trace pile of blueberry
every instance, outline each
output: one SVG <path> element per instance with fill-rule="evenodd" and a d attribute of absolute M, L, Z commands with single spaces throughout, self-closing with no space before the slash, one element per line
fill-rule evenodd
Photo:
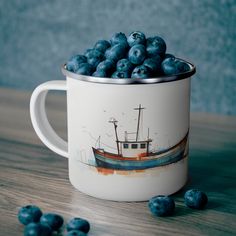
<path fill-rule="evenodd" d="M 78 74 L 98 77 L 113 78 L 131 78 L 142 79 L 151 78 L 164 75 L 176 75 L 190 70 L 189 65 L 181 60 L 177 59 L 173 54 L 166 54 L 166 43 L 161 37 L 157 36 L 147 38 L 141 31 L 133 31 L 128 37 L 122 32 L 114 34 L 110 41 L 102 40 L 97 41 L 92 49 L 87 49 L 84 55 L 76 55 L 69 59 L 66 65 L 67 70 Z"/>
<path fill-rule="evenodd" d="M 159 195 L 154 197 L 150 199 L 148 204 L 149 208 L 153 215 L 158 216 L 169 216 L 173 214 L 175 209 L 175 203 L 173 199 L 168 196 L 163 196 Z M 194 209 L 204 209 L 208 201 L 208 199 L 207 195 L 203 192 L 199 190 L 195 189 L 187 190 L 184 196 L 184 200 L 186 205 L 187 206 Z"/>
<path fill-rule="evenodd" d="M 57 214 L 53 213 L 45 213 L 43 214 L 40 208 L 36 206 L 32 205 L 29 205 L 19 208 L 18 217 L 19 222 L 26 226 L 24 232 L 24 236 L 50 236 L 56 231 L 58 232 L 61 228 L 64 222 L 64 221 L 63 217 Z M 88 221 L 84 219 L 80 218 L 74 218 L 70 220 L 69 220 L 66 226 L 67 232 L 66 236 L 86 236 L 90 229 L 90 225 Z"/>

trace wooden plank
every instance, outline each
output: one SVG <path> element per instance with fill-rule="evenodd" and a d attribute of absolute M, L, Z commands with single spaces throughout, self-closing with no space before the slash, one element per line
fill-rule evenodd
<path fill-rule="evenodd" d="M 235 170 L 236 158 L 236 117 L 232 117 L 204 114 L 192 114 L 191 119 L 190 162 L 190 175 L 189 182 L 185 188 L 173 196 L 176 202 L 176 212 L 174 216 L 166 218 L 156 218 L 151 215 L 147 206 L 147 202 L 135 203 L 113 202 L 96 199 L 85 195 L 74 189 L 69 182 L 67 169 L 68 165 L 66 159 L 55 154 L 49 150 L 40 142 L 32 128 L 28 109 L 30 96 L 29 92 L 0 89 L 0 221 L 0 235 L 22 235 L 23 228 L 17 221 L 16 215 L 19 206 L 32 203 L 38 205 L 46 212 L 56 212 L 62 214 L 66 220 L 75 216 L 84 217 L 90 221 L 92 227 L 89 235 L 125 235 L 130 236 L 139 235 L 236 235 L 236 174 Z M 50 120 L 59 134 L 66 138 L 66 100 L 64 95 L 49 94 L 47 104 Z M 185 190 L 192 187 L 201 189 L 209 195 L 209 204 L 206 210 L 200 211 L 190 209 L 184 206 L 183 195 Z"/>

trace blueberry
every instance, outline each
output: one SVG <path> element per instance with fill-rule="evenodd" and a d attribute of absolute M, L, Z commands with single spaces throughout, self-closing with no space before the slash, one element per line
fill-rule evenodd
<path fill-rule="evenodd" d="M 101 70 L 105 72 L 109 75 L 110 74 L 114 71 L 115 67 L 115 63 L 112 61 L 107 59 L 99 63 L 96 69 L 97 71 L 101 71 Z"/>
<path fill-rule="evenodd" d="M 67 229 L 67 231 L 77 230 L 81 231 L 85 233 L 88 233 L 90 229 L 90 225 L 88 221 L 84 219 L 80 218 L 74 218 L 72 219 L 68 222 L 66 227 Z"/>
<path fill-rule="evenodd" d="M 106 49 L 105 55 L 106 59 L 112 60 L 112 61 L 116 62 L 122 58 L 124 58 L 126 56 L 127 50 L 125 45 L 123 44 L 117 44 L 113 46 L 107 50 Z"/>
<path fill-rule="evenodd" d="M 136 65 L 142 64 L 145 59 L 146 55 L 146 50 L 144 45 L 140 44 L 138 44 L 134 45 L 129 51 L 128 56 L 130 62 Z"/>
<path fill-rule="evenodd" d="M 97 70 L 99 71 L 95 71 L 92 75 L 92 76 L 97 77 L 104 77 L 102 78 L 107 77 L 107 73 L 103 70 Z"/>
<path fill-rule="evenodd" d="M 32 223 L 28 224 L 25 228 L 24 232 L 24 236 L 50 236 L 52 235 L 52 231 L 50 227 L 47 225 L 43 225 L 40 223 Z"/>
<path fill-rule="evenodd" d="M 134 65 L 127 59 L 122 59 L 118 61 L 116 67 L 117 71 L 124 72 L 126 71 L 130 73 L 133 69 L 134 67 Z"/>
<path fill-rule="evenodd" d="M 69 231 L 66 235 L 67 236 L 86 236 L 87 234 L 81 231 L 77 230 L 71 230 L 73 231 Z"/>
<path fill-rule="evenodd" d="M 95 49 L 87 49 L 84 54 L 86 58 L 89 57 L 90 53 L 93 53 L 91 52 Z"/>
<path fill-rule="evenodd" d="M 165 75 L 171 75 L 178 74 L 178 69 L 176 63 L 176 59 L 172 57 L 170 57 L 165 59 L 164 59 L 161 65 L 163 71 Z"/>
<path fill-rule="evenodd" d="M 90 51 L 87 56 L 87 62 L 93 66 L 95 69 L 99 63 L 103 60 L 104 60 L 104 55 L 101 51 L 94 49 Z"/>
<path fill-rule="evenodd" d="M 94 49 L 96 49 L 102 52 L 102 53 L 106 53 L 104 52 L 111 46 L 109 42 L 106 40 L 101 40 L 97 41 L 94 47 Z"/>
<path fill-rule="evenodd" d="M 138 31 L 133 31 L 135 32 L 132 32 L 129 36 L 127 40 L 130 47 L 131 47 L 137 44 L 141 44 L 145 45 L 146 43 L 146 39 L 145 35 L 142 32 Z"/>
<path fill-rule="evenodd" d="M 127 71 L 115 71 L 112 75 L 111 77 L 114 78 L 130 78 L 130 73 Z"/>
<path fill-rule="evenodd" d="M 32 222 L 39 222 L 41 215 L 42 217 L 42 212 L 39 207 L 38 207 L 34 205 L 26 205 L 28 206 L 21 207 L 19 210 L 18 214 L 18 218 L 19 222 L 25 225 L 26 225 Z"/>
<path fill-rule="evenodd" d="M 91 75 L 94 70 L 94 67 L 88 63 L 81 63 L 79 66 L 78 70 L 75 72 L 78 74 L 87 75 Z"/>
<path fill-rule="evenodd" d="M 153 37 L 147 38 L 146 45 L 147 54 L 150 58 L 151 57 L 158 55 L 164 55 L 166 50 L 166 44 L 164 40 L 160 37 L 158 36 Z"/>
<path fill-rule="evenodd" d="M 76 55 L 72 57 L 71 57 L 67 63 L 66 67 L 67 69 L 68 70 L 74 72 L 78 69 L 79 65 L 79 64 L 87 62 L 87 58 L 83 55 Z"/>
<path fill-rule="evenodd" d="M 175 56 L 171 54 L 167 53 L 164 55 L 164 59 L 169 58 L 175 58 Z"/>
<path fill-rule="evenodd" d="M 189 71 L 190 69 L 189 65 L 186 63 L 177 59 L 176 60 L 176 65 L 178 69 L 178 72 L 181 73 Z"/>
<path fill-rule="evenodd" d="M 119 33 L 115 33 L 112 37 L 110 41 L 111 41 L 111 45 L 113 46 L 117 44 L 123 44 L 127 46 L 128 46 L 127 39 L 126 35 L 124 33 L 120 32 Z"/>
<path fill-rule="evenodd" d="M 146 59 L 145 60 L 143 63 L 144 66 L 148 67 L 152 75 L 154 75 L 160 73 L 161 69 L 161 57 L 159 56 L 155 57 Z"/>
<path fill-rule="evenodd" d="M 208 199 L 207 195 L 203 192 L 196 189 L 191 189 L 186 192 L 184 196 L 185 203 L 188 207 L 196 209 L 203 209 L 206 205 L 208 201 Z"/>
<path fill-rule="evenodd" d="M 131 78 L 138 78 L 142 79 L 149 78 L 150 76 L 150 72 L 148 68 L 149 67 L 147 67 L 144 65 L 139 65 L 141 66 L 137 66 L 133 71 L 131 75 Z"/>
<path fill-rule="evenodd" d="M 53 231 L 57 231 L 63 224 L 64 220 L 63 220 L 62 216 L 58 215 L 59 214 L 50 213 L 46 213 L 42 215 L 40 219 L 40 223 L 44 225 L 48 225 Z"/>
<path fill-rule="evenodd" d="M 158 216 L 169 216 L 173 214 L 174 212 L 175 207 L 175 203 L 174 200 L 167 196 L 166 196 L 158 195 L 160 196 L 156 196 L 150 199 L 148 205 L 153 215 Z"/>

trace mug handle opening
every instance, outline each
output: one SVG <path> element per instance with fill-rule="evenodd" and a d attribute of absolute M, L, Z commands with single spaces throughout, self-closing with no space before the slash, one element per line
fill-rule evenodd
<path fill-rule="evenodd" d="M 67 86 L 66 81 L 54 80 L 56 81 L 49 81 L 42 84 L 37 87 L 33 92 L 31 96 L 30 105 L 30 111 L 31 121 L 36 133 L 43 143 L 49 148 L 56 153 L 67 158 L 69 157 L 68 152 L 68 143 L 60 137 L 57 134 L 51 126 L 49 122 L 46 114 L 45 105 L 45 101 L 47 94 L 49 90 L 56 90 L 65 91 L 67 90 Z"/>

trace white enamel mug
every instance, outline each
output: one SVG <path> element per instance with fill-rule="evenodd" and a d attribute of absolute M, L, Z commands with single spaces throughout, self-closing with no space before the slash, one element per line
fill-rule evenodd
<path fill-rule="evenodd" d="M 189 63 L 190 71 L 173 76 L 145 79 L 120 79 L 100 78 L 80 75 L 67 71 L 63 65 L 62 70 L 63 74 L 67 77 L 66 81 L 50 81 L 42 84 L 35 89 L 32 95 L 30 103 L 30 113 L 33 126 L 37 134 L 44 144 L 58 154 L 68 158 L 69 164 L 69 179 L 73 186 L 80 191 L 94 197 L 110 200 L 121 201 L 143 201 L 157 195 L 169 195 L 175 193 L 184 186 L 187 180 L 188 166 L 188 147 L 190 92 L 190 78 L 195 72 L 195 66 Z M 45 100 L 48 90 L 63 90 L 67 91 L 68 142 L 61 139 L 50 126 L 45 111 Z"/>

